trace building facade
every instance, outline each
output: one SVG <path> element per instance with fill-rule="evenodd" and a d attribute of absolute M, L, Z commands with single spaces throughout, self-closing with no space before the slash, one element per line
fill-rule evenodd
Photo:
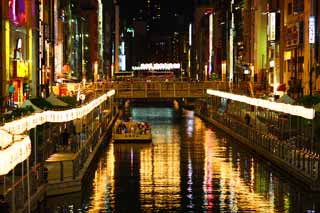
<path fill-rule="evenodd" d="M 281 38 L 282 48 L 280 53 L 283 58 L 284 63 L 282 65 L 283 83 L 287 85 L 288 89 L 288 94 L 296 98 L 308 95 L 312 95 L 319 90 L 319 86 L 317 86 L 317 82 L 319 82 L 319 77 L 317 72 L 319 61 L 319 14 L 319 1 L 306 1 L 287 0 L 283 2 L 281 13 L 283 14 L 283 24 L 281 30 L 282 37 Z"/>
<path fill-rule="evenodd" d="M 32 95 L 36 95 L 37 91 L 37 87 L 35 83 L 37 78 L 36 72 L 37 54 L 37 47 L 36 43 L 37 39 L 36 32 L 37 27 L 36 22 L 36 18 L 37 14 L 36 9 L 36 4 L 34 0 L 12 0 L 8 1 L 2 0 L 1 4 L 1 69 L 2 95 L 11 106 L 20 105 L 23 101 L 27 99 Z"/>
<path fill-rule="evenodd" d="M 59 0 L 11 0 L 9 1 L 1 0 L 1 26 L 0 44 L 1 52 L 0 56 L 1 82 L 1 97 L 6 101 L 2 101 L 5 105 L 20 106 L 27 98 L 39 96 L 46 97 L 51 93 L 61 94 L 56 83 L 75 82 L 79 82 L 84 79 L 91 80 L 105 79 L 107 75 L 111 73 L 111 53 L 113 25 L 114 21 L 112 17 L 113 6 L 113 2 L 108 0 L 102 1 L 84 1 L 80 2 L 72 0 L 61 1 Z M 102 14 L 103 8 L 107 8 L 106 12 Z"/>
<path fill-rule="evenodd" d="M 241 0 L 231 0 L 227 2 L 195 1 L 195 9 L 192 30 L 192 78 L 209 79 L 210 71 L 217 74 L 224 81 L 232 81 L 236 83 L 246 81 L 263 85 L 266 90 L 278 94 L 285 92 L 295 98 L 319 93 L 320 87 L 320 71 L 319 60 L 320 56 L 319 43 L 319 2 L 315 0 L 310 1 L 288 0 L 283 1 L 277 0 L 264 0 L 260 1 L 254 0 L 245 1 Z M 213 20 L 211 23 L 208 13 L 208 8 L 212 8 Z M 213 36 L 209 35 L 212 28 Z"/>
<path fill-rule="evenodd" d="M 193 58 L 191 65 L 191 77 L 198 80 L 208 80 L 211 74 L 212 70 L 213 45 L 212 47 L 213 35 L 213 4 L 199 4 L 195 6 L 194 19 L 194 23 L 192 29 L 192 45 L 191 58 Z"/>

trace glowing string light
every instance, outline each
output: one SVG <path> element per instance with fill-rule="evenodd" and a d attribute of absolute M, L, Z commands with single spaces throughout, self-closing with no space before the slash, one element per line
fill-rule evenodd
<path fill-rule="evenodd" d="M 19 163 L 23 162 L 30 155 L 31 151 L 31 143 L 30 139 L 28 135 L 22 135 L 24 132 L 44 123 L 49 122 L 67 122 L 85 116 L 109 98 L 115 94 L 115 90 L 110 90 L 105 94 L 85 105 L 79 108 L 71 109 L 63 111 L 46 111 L 39 113 L 35 113 L 29 116 L 24 117 L 18 120 L 6 123 L 5 125 L 0 128 L 0 136 L 1 140 L 0 145 L 0 154 L 1 158 L 0 167 L 0 175 L 5 175 L 11 170 Z"/>
<path fill-rule="evenodd" d="M 306 108 L 302 106 L 293 105 L 289 104 L 279 103 L 261 99 L 247 97 L 247 96 L 238 95 L 230 93 L 218 91 L 217 90 L 207 89 L 207 94 L 237 101 L 249 104 L 250 105 L 256 106 L 268 109 L 270 110 L 284 113 L 302 117 L 308 119 L 314 119 L 315 115 L 315 110 L 311 108 Z"/>
<path fill-rule="evenodd" d="M 12 145 L 7 148 L 3 150 L 0 150 L 1 161 L 0 162 L 0 175 L 4 175 L 11 171 L 16 165 L 24 161 L 31 153 L 31 142 L 29 136 L 24 135 L 20 135 L 21 139 L 17 141 L 15 141 Z"/>

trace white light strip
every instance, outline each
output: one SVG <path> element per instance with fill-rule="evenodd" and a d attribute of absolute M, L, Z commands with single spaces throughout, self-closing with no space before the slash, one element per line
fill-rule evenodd
<path fill-rule="evenodd" d="M 206 74 L 211 75 L 212 69 L 212 59 L 213 43 L 213 16 L 212 12 L 209 16 L 209 51 L 208 68 L 208 73 Z"/>
<path fill-rule="evenodd" d="M 12 142 L 12 135 L 5 131 L 1 129 L 0 130 L 0 138 L 1 136 L 0 145 L 0 149 L 3 149 L 9 146 Z"/>
<path fill-rule="evenodd" d="M 248 96 L 237 95 L 235 94 L 218 91 L 217 90 L 207 89 L 207 94 L 237 101 L 264 108 L 274 111 L 281 112 L 301 117 L 308 119 L 314 119 L 315 115 L 315 110 L 311 108 L 306 108 L 302 106 L 279 103 L 261 99 L 246 97 Z"/>
<path fill-rule="evenodd" d="M 189 45 L 192 46 L 192 25 L 190 22 L 189 27 Z"/>
<path fill-rule="evenodd" d="M 176 69 L 180 69 L 181 66 L 180 63 L 150 63 L 148 64 L 142 64 L 139 66 L 133 66 L 132 69 L 135 70 L 167 70 Z"/>
<path fill-rule="evenodd" d="M 16 135 L 24 133 L 24 132 L 33 128 L 38 125 L 43 124 L 47 122 L 67 122 L 84 116 L 94 109 L 94 108 L 98 106 L 108 98 L 114 95 L 116 91 L 112 90 L 107 92 L 107 93 L 92 101 L 88 104 L 79 108 L 72 109 L 63 111 L 46 111 L 39 113 L 35 113 L 29 116 L 7 123 L 0 128 L 11 134 L 15 134 Z M 1 138 L 1 131 L 0 136 Z"/>
<path fill-rule="evenodd" d="M 16 165 L 24 161 L 31 153 L 31 142 L 29 136 L 23 135 L 25 136 L 20 135 L 20 137 L 25 137 L 22 140 L 14 142 L 11 146 L 6 149 L 2 150 L 0 150 L 1 161 L 0 162 L 0 175 L 4 175 L 11 171 Z"/>
<path fill-rule="evenodd" d="M 35 113 L 29 116 L 7 123 L 0 128 L 0 139 L 1 137 L 0 148 L 3 150 L 0 150 L 1 161 L 0 162 L 0 175 L 5 175 L 10 171 L 19 163 L 23 162 L 30 155 L 31 151 L 31 143 L 30 139 L 28 135 L 22 135 L 24 132 L 44 123 L 49 122 L 65 122 L 80 118 L 86 115 L 93 110 L 107 99 L 115 94 L 115 90 L 111 90 L 107 92 L 107 93 L 92 101 L 88 104 L 79 108 L 72 109 L 63 111 L 46 111 L 39 113 Z M 19 137 L 19 141 L 15 140 Z"/>

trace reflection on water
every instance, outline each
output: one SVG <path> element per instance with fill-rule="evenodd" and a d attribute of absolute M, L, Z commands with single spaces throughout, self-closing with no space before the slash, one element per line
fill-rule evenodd
<path fill-rule="evenodd" d="M 303 187 L 293 182 L 292 178 L 279 171 L 260 159 L 233 139 L 226 136 L 211 126 L 206 124 L 189 111 L 185 111 L 180 121 L 173 119 L 175 113 L 169 108 L 134 108 L 131 113 L 134 120 L 145 120 L 151 124 L 154 141 L 150 144 L 109 144 L 97 163 L 95 171 L 85 191 L 81 193 L 81 198 L 72 197 L 68 200 L 65 196 L 47 199 L 47 206 L 54 210 L 59 206 L 65 206 L 74 207 L 72 212 L 123 212 L 162 211 L 166 210 L 177 211 L 192 211 L 239 212 L 305 212 L 320 211 L 320 196 L 303 191 Z M 80 204 L 73 199 L 81 200 Z"/>

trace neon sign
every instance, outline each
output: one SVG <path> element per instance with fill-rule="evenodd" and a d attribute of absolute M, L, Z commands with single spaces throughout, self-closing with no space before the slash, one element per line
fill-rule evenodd
<path fill-rule="evenodd" d="M 16 25 L 17 26 L 21 26 L 25 24 L 26 24 L 26 9 L 25 0 L 9 0 L 9 17 L 12 23 Z"/>

